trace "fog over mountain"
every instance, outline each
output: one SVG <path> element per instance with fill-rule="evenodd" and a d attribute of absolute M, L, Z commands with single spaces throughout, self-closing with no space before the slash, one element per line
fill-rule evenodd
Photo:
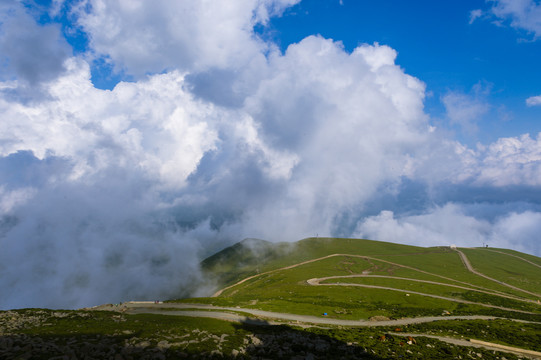
<path fill-rule="evenodd" d="M 287 242 L 315 235 L 359 237 L 424 246 L 448 245 L 505 247 L 541 256 L 541 134 L 527 133 L 473 146 L 438 125 L 441 120 L 474 128 L 476 116 L 486 111 L 481 101 L 451 93 L 442 101 L 449 115 L 443 120 L 433 118 L 425 109 L 427 90 L 423 80 L 410 75 L 396 63 L 397 50 L 382 44 L 360 44 L 351 52 L 339 41 L 313 34 L 281 51 L 278 45 L 255 31 L 300 1 L 296 0 L 160 1 L 53 1 L 46 9 L 31 2 L 0 0 L 0 309 L 26 307 L 72 308 L 133 299 L 158 299 L 186 295 L 201 281 L 198 262 L 215 251 L 247 237 Z M 95 87 L 92 70 L 99 61 L 124 78 L 111 90 Z M 87 44 L 83 52 L 65 38 L 69 30 L 84 34 Z M 496 1 L 492 16 L 511 16 L 504 11 L 513 11 L 507 1 Z M 537 36 L 536 23 L 529 18 L 528 23 Z"/>

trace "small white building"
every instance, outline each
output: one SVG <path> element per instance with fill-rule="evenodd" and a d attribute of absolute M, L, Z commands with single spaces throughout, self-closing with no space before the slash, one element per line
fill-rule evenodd
<path fill-rule="evenodd" d="M 450 249 L 454 250 L 458 249 L 457 248 L 455 244 L 451 244 L 450 247 Z"/>

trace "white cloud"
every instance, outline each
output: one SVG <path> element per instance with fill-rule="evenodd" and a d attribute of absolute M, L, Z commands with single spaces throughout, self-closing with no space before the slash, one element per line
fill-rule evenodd
<path fill-rule="evenodd" d="M 535 0 L 493 0 L 494 4 L 491 9 L 491 12 L 499 19 L 505 21 L 509 20 L 512 27 L 519 29 L 521 29 L 533 34 L 536 39 L 541 36 L 541 5 Z"/>
<path fill-rule="evenodd" d="M 481 9 L 477 9 L 475 10 L 470 11 L 470 15 L 469 22 L 470 25 L 473 24 L 474 21 L 479 18 L 483 15 L 483 11 Z"/>
<path fill-rule="evenodd" d="M 89 185 L 79 182 L 44 188 L 34 195 L 33 200 L 18 208 L 13 214 L 13 221 L 2 222 L 2 231 L 0 259 L 1 287 L 11 289 L 0 293 L 0 308 L 43 306 L 55 308 L 90 306 L 94 304 L 123 301 L 132 298 L 140 298 L 150 300 L 182 295 L 182 288 L 186 289 L 200 278 L 197 256 L 199 244 L 175 230 L 163 227 L 163 223 L 153 221 L 147 188 L 129 177 L 109 174 L 108 178 Z"/>
<path fill-rule="evenodd" d="M 497 219 L 493 227 L 489 241 L 495 246 L 506 248 L 513 248 L 518 250 L 535 254 L 538 256 L 541 254 L 541 245 L 539 242 L 539 234 L 541 230 L 541 213 L 529 211 L 518 213 L 513 211 L 506 216 Z"/>
<path fill-rule="evenodd" d="M 485 146 L 480 144 L 474 149 L 468 147 L 458 142 L 443 138 L 433 138 L 434 142 L 429 143 L 426 154 L 413 159 L 415 172 L 414 178 L 420 179 L 436 187 L 438 183 L 466 184 L 478 187 L 500 188 L 508 186 L 529 186 L 536 187 L 541 186 L 541 133 L 534 138 L 528 134 L 524 134 L 518 137 L 501 138 L 492 143 Z"/>
<path fill-rule="evenodd" d="M 359 237 L 389 241 L 397 241 L 403 243 L 425 246 L 438 246 L 454 244 L 461 246 L 481 246 L 490 228 L 489 223 L 478 220 L 474 217 L 465 215 L 457 205 L 448 204 L 443 207 L 434 209 L 425 214 L 412 216 L 396 217 L 392 211 L 382 211 L 379 215 L 370 217 L 359 223 L 356 232 Z"/>
<path fill-rule="evenodd" d="M 254 35 L 253 26 L 259 23 L 266 24 L 270 16 L 280 15 L 284 9 L 301 0 L 240 0 L 220 2 L 206 0 L 174 2 L 166 0 L 148 2 L 139 0 L 129 1 L 90 0 L 88 3 L 91 10 L 87 11 L 87 7 L 81 7 L 79 11 L 79 23 L 90 36 L 90 45 L 97 55 L 107 57 L 117 69 L 124 69 L 129 73 L 139 77 L 145 74 L 177 69 L 181 71 L 192 70 L 200 71 L 215 67 L 240 69 L 248 64 L 272 46 L 260 40 Z"/>
<path fill-rule="evenodd" d="M 394 62 L 396 54 L 390 47 L 362 45 L 349 54 L 338 43 L 318 37 L 309 37 L 289 47 L 284 55 L 270 58 L 270 76 L 262 81 L 257 93 L 246 100 L 247 112 L 261 124 L 261 137 L 274 146 L 296 153 L 300 161 L 293 171 L 286 191 L 274 201 L 252 213 L 247 224 L 256 236 L 273 237 L 276 227 L 282 227 L 281 238 L 293 239 L 316 234 L 327 234 L 331 231 L 333 219 L 343 210 L 362 203 L 370 197 L 382 183 L 396 181 L 409 172 L 410 158 L 427 139 L 429 132 L 428 120 L 423 111 L 424 83 L 405 74 Z"/>
<path fill-rule="evenodd" d="M 489 104 L 480 97 L 475 95 L 469 95 L 457 92 L 450 92 L 443 97 L 442 101 L 444 105 L 451 124 L 455 124 L 460 126 L 462 130 L 469 134 L 475 134 L 478 130 L 477 122 L 481 120 L 483 116 L 487 114 L 490 108 Z"/>
<path fill-rule="evenodd" d="M 49 98 L 38 104 L 23 105 L 0 99 L 0 108 L 11 121 L 4 121 L 0 125 L 5 141 L 0 144 L 0 154 L 6 156 L 19 150 L 30 150 L 41 160 L 51 153 L 57 156 L 70 158 L 75 162 L 77 171 L 71 178 L 89 175 L 112 166 L 135 166 L 143 168 L 165 186 L 176 188 L 183 186 L 185 180 L 195 169 L 204 153 L 214 148 L 217 138 L 216 131 L 209 123 L 216 120 L 216 113 L 211 105 L 198 102 L 183 90 L 183 77 L 176 72 L 156 76 L 139 83 L 120 83 L 112 92 L 95 89 L 91 83 L 88 65 L 80 60 L 71 59 L 66 62 L 67 74 L 50 83 L 48 87 Z"/>
<path fill-rule="evenodd" d="M 479 171 L 476 181 L 480 183 L 488 183 L 496 186 L 519 185 L 541 186 L 541 132 L 536 139 L 532 139 L 528 134 L 522 135 L 521 137 L 501 138 L 489 145 L 487 149 L 483 153 L 482 161 L 479 165 Z"/>
<path fill-rule="evenodd" d="M 365 219 L 358 224 L 356 231 L 358 237 L 425 246 L 447 246 L 453 244 L 464 247 L 477 247 L 487 243 L 490 247 L 509 248 L 536 254 L 541 254 L 541 247 L 537 239 L 537 235 L 541 229 L 541 213 L 526 211 L 519 213 L 514 212 L 498 217 L 491 221 L 485 220 L 479 220 L 476 216 L 468 215 L 459 204 L 448 203 L 444 206 L 431 209 L 421 215 L 407 216 L 397 216 L 391 211 L 383 211 L 378 215 Z"/>
<path fill-rule="evenodd" d="M 532 106 L 541 105 L 541 95 L 537 96 L 533 96 L 526 99 L 526 102 L 527 106 Z"/>

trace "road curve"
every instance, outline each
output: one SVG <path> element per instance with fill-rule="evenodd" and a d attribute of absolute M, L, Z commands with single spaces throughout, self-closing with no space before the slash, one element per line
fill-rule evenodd
<path fill-rule="evenodd" d="M 429 317 L 409 318 L 383 321 L 349 320 L 332 319 L 324 317 L 278 313 L 244 308 L 220 307 L 204 304 L 161 303 L 157 304 L 149 301 L 139 302 L 125 302 L 121 306 L 103 305 L 92 308 L 92 310 L 105 310 L 120 311 L 130 314 L 140 314 L 145 313 L 175 316 L 201 317 L 257 325 L 263 325 L 288 324 L 297 326 L 330 325 L 365 327 L 390 326 L 394 327 L 438 321 L 453 320 L 491 320 L 500 318 L 489 316 L 451 316 Z M 517 348 L 505 347 L 501 345 L 472 340 L 468 341 L 454 338 L 450 338 L 420 333 L 404 333 L 389 333 L 394 336 L 429 337 L 453 344 L 472 347 L 482 347 L 490 350 L 510 352 L 534 359 L 538 358 L 536 352 Z M 239 312 L 248 313 L 258 318 L 253 318 L 237 313 Z M 283 320 L 277 323 L 276 319 Z"/>
<path fill-rule="evenodd" d="M 243 283 L 250 280 L 264 275 L 269 274 L 280 271 L 290 269 L 307 264 L 322 260 L 333 257 L 337 257 L 339 256 L 360 258 L 364 259 L 377 261 L 386 263 L 392 265 L 407 269 L 416 271 L 425 274 L 433 276 L 453 282 L 473 287 L 487 291 L 502 293 L 496 290 L 488 289 L 480 286 L 471 284 L 454 279 L 446 277 L 441 275 L 435 274 L 419 269 L 405 265 L 389 261 L 368 256 L 349 254 L 331 254 L 318 258 L 309 260 L 302 262 L 277 269 L 272 270 L 250 276 L 241 280 L 214 293 L 211 297 L 218 297 L 225 291 Z"/>
<path fill-rule="evenodd" d="M 508 295 L 499 293 L 476 289 L 468 287 L 433 281 L 400 277 L 381 275 L 354 274 L 350 275 L 345 275 L 331 276 L 319 278 L 315 278 L 307 280 L 308 285 L 327 285 L 319 282 L 333 279 L 350 278 L 384 278 L 410 281 L 431 284 L 450 287 L 471 291 L 473 291 L 506 298 L 518 301 L 537 304 L 534 300 L 516 297 L 512 295 Z M 411 292 L 410 290 L 405 292 Z"/>
<path fill-rule="evenodd" d="M 338 286 L 359 287 L 377 289 L 387 290 L 406 293 L 407 294 L 413 294 L 439 299 L 455 302 L 461 303 L 481 306 L 490 308 L 522 313 L 527 314 L 536 314 L 536 313 L 527 311 L 493 305 L 483 303 L 479 303 L 460 299 L 431 294 L 428 294 L 409 290 L 399 289 L 389 287 L 373 285 L 369 285 L 352 283 L 331 283 L 321 284 L 316 281 L 321 279 L 311 279 L 307 281 L 310 285 L 321 286 Z"/>

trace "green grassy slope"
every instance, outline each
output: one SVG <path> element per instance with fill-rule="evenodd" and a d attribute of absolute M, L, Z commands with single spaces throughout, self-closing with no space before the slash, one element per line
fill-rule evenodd
<path fill-rule="evenodd" d="M 260 271 L 260 266 L 267 264 L 272 264 L 275 262 L 279 262 L 281 257 L 289 253 L 292 244 L 288 243 L 272 243 L 267 241 L 256 239 L 246 239 L 209 257 L 202 262 L 202 270 L 220 285 L 226 285 L 234 283 L 248 276 L 255 274 Z M 267 266 L 261 269 L 267 270 Z"/>
<path fill-rule="evenodd" d="M 522 253 L 514 250 L 497 248 L 487 248 L 487 250 L 495 252 L 499 252 L 514 256 L 517 256 L 541 266 L 541 258 L 540 258 L 536 256 L 525 253 Z"/>
<path fill-rule="evenodd" d="M 541 265 L 537 266 L 520 259 L 514 256 L 508 256 L 482 248 L 480 249 L 462 249 L 476 270 L 488 276 L 499 280 L 514 286 L 533 292 L 541 293 Z M 515 256 L 526 258 L 523 254 Z"/>
<path fill-rule="evenodd" d="M 505 286 L 472 273 L 465 267 L 457 252 L 447 248 L 440 248 L 441 252 L 428 253 L 423 256 L 418 255 L 380 256 L 378 258 L 398 263 L 403 265 L 415 267 L 422 270 L 451 278 L 457 282 L 466 283 L 475 286 L 502 292 L 512 295 L 533 299 L 537 299 L 528 294 Z M 494 268 L 495 264 L 501 264 L 502 267 L 514 268 L 517 262 L 521 262 L 521 260 L 501 254 L 490 252 L 485 249 L 464 249 L 459 249 L 464 252 L 470 261 L 473 267 L 483 273 L 482 269 L 490 269 Z M 503 274 L 490 275 L 494 272 L 491 270 L 486 275 L 505 282 L 506 278 L 501 276 Z M 541 268 L 536 268 L 524 262 L 523 270 L 532 268 L 540 274 Z M 531 279 L 532 275 L 531 271 L 527 271 L 523 273 L 524 279 Z"/>
<path fill-rule="evenodd" d="M 489 277 L 521 289 L 513 288 L 470 272 L 465 266 L 457 252 L 447 247 L 426 248 L 376 241 L 354 239 L 308 238 L 293 244 L 280 243 L 276 244 L 253 240 L 242 242 L 215 255 L 202 263 L 207 274 L 217 280 L 220 288 L 226 288 L 219 297 L 196 299 L 200 302 L 310 315 L 326 313 L 331 317 L 347 319 L 366 319 L 373 316 L 384 316 L 392 318 L 440 315 L 444 313 L 459 315 L 483 314 L 526 319 L 541 319 L 541 304 L 536 303 L 537 297 L 522 290 L 541 294 L 541 268 L 534 265 L 541 259 L 517 252 L 493 251 L 489 249 L 462 249 L 475 269 Z M 342 278 L 321 281 L 322 286 L 313 286 L 307 283 L 308 279 L 325 277 L 342 275 Z M 240 284 L 231 286 L 250 276 L 256 276 Z M 377 277 L 345 277 L 364 274 Z"/>
<path fill-rule="evenodd" d="M 202 261 L 202 267 L 206 274 L 216 279 L 221 286 L 230 285 L 248 276 L 291 265 L 332 254 L 338 254 L 377 255 L 412 254 L 430 252 L 431 250 L 424 248 L 378 241 L 350 239 L 322 238 L 309 238 L 293 243 L 272 243 L 262 240 L 246 239 Z"/>

